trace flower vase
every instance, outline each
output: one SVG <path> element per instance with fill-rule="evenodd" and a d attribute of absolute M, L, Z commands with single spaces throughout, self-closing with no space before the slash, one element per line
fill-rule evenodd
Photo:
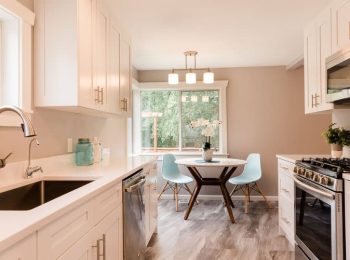
<path fill-rule="evenodd" d="M 211 162 L 213 158 L 213 154 L 214 150 L 210 149 L 202 149 L 202 159 L 207 162 Z"/>
<path fill-rule="evenodd" d="M 331 157 L 334 158 L 340 158 L 342 155 L 342 146 L 338 144 L 331 144 Z"/>

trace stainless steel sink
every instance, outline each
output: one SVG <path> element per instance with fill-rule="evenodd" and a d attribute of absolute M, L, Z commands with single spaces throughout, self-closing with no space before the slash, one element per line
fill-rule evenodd
<path fill-rule="evenodd" d="M 87 184 L 92 181 L 40 181 L 35 183 L 20 187 L 15 189 L 0 193 L 0 210 L 16 210 L 20 211 L 32 209 L 67 193 Z"/>

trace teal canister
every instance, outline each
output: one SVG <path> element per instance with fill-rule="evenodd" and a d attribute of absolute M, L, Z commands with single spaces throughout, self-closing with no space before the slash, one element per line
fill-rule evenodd
<path fill-rule="evenodd" d="M 81 166 L 88 165 L 92 165 L 94 161 L 93 150 L 93 145 L 90 141 L 89 138 L 79 138 L 76 147 L 76 155 L 75 159 L 76 165 Z"/>

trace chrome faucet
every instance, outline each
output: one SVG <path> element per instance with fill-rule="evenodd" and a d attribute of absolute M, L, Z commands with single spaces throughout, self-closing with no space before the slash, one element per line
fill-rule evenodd
<path fill-rule="evenodd" d="M 28 165 L 26 169 L 25 176 L 26 178 L 30 178 L 36 172 L 40 171 L 42 174 L 43 170 L 41 166 L 35 166 L 31 167 L 31 151 L 32 143 L 35 141 L 38 146 L 39 144 L 38 139 L 34 138 L 30 141 L 29 146 L 29 152 Z"/>
<path fill-rule="evenodd" d="M 0 107 L 0 114 L 7 111 L 11 111 L 17 114 L 22 120 L 22 125 L 21 123 L 22 130 L 24 134 L 24 137 L 35 137 L 36 133 L 32 124 L 30 120 L 21 109 L 15 106 L 5 105 L 7 106 L 4 106 Z M 28 165 L 26 169 L 25 176 L 27 178 L 31 177 L 34 173 L 39 171 L 43 172 L 42 167 L 38 166 L 31 167 L 31 148 L 33 141 L 36 141 L 36 144 L 39 145 L 39 143 L 36 138 L 34 138 L 30 141 L 29 148 L 29 154 Z M 6 159 L 13 153 L 11 153 L 3 159 L 0 159 L 0 168 L 4 168 L 6 165 Z"/>
<path fill-rule="evenodd" d="M 25 137 L 31 137 L 36 136 L 36 133 L 32 124 L 30 120 L 24 113 L 21 109 L 15 106 L 14 106 L 6 105 L 8 106 L 4 106 L 0 107 L 0 114 L 3 112 L 10 111 L 14 112 L 18 115 L 19 115 L 22 120 L 22 122 L 21 126 Z"/>

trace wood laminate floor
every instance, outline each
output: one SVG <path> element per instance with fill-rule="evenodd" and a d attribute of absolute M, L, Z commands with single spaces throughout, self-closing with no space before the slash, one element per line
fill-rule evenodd
<path fill-rule="evenodd" d="M 294 252 L 289 249 L 287 239 L 283 236 L 279 235 L 278 228 L 278 210 L 275 202 L 273 209 L 268 209 L 263 201 L 250 202 L 249 213 L 245 215 L 242 202 L 235 202 L 234 216 L 236 220 L 235 224 L 231 223 L 223 204 L 221 201 L 200 201 L 200 205 L 195 205 L 188 220 L 182 219 L 188 204 L 180 204 L 179 212 L 175 212 L 175 202 L 172 200 L 163 200 L 159 202 L 158 234 L 153 236 L 146 253 L 146 259 L 165 260 L 184 260 L 197 259 L 201 260 L 230 259 L 246 260 L 281 259 L 294 259 Z"/>

